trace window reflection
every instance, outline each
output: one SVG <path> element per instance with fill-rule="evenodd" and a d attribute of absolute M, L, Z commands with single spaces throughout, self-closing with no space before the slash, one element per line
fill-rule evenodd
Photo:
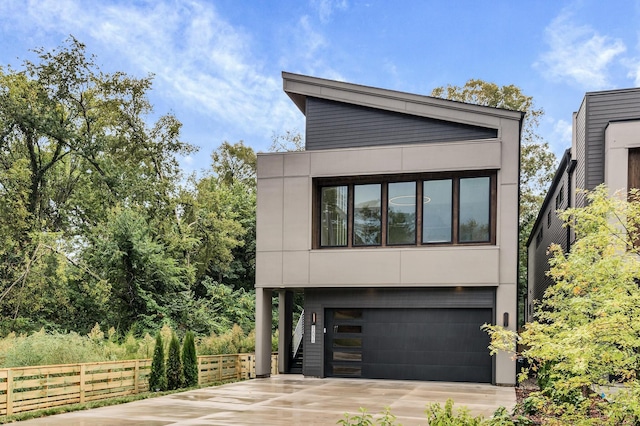
<path fill-rule="evenodd" d="M 381 184 L 369 184 L 367 185 L 354 185 L 354 217 L 353 240 L 354 245 L 381 245 L 382 226 L 381 221 Z"/>
<path fill-rule="evenodd" d="M 321 193 L 321 246 L 347 246 L 347 219 L 348 191 L 347 186 L 334 186 L 332 187 L 323 187 Z"/>
<path fill-rule="evenodd" d="M 387 244 L 415 244 L 416 218 L 416 182 L 397 182 L 388 184 L 388 197 Z"/>
<path fill-rule="evenodd" d="M 447 243 L 452 241 L 452 179 L 441 180 L 425 181 L 423 185 L 423 234 L 422 239 L 424 243 Z"/>
<path fill-rule="evenodd" d="M 459 242 L 483 242 L 489 240 L 490 185 L 490 177 L 477 177 L 475 178 L 460 178 L 459 203 L 460 203 L 459 212 Z"/>

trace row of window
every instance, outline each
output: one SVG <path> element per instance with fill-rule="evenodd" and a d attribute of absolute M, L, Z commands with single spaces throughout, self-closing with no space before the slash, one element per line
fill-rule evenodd
<path fill-rule="evenodd" d="M 358 181 L 318 186 L 318 247 L 348 247 L 439 244 L 489 243 L 493 241 L 492 229 L 493 190 L 495 174 L 484 176 L 465 176 L 397 181 L 392 180 L 360 183 Z"/>

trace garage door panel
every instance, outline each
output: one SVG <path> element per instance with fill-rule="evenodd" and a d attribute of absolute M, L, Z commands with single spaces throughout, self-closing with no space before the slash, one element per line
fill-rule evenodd
<path fill-rule="evenodd" d="M 483 382 L 491 382 L 492 364 L 488 349 L 489 336 L 479 328 L 483 323 L 492 321 L 492 309 L 429 309 L 362 309 L 363 314 L 361 319 L 362 357 L 358 363 L 362 377 L 375 378 Z M 331 326 L 327 338 L 332 339 L 331 332 L 338 329 L 331 324 L 327 324 Z M 324 372 L 328 375 L 333 375 L 330 365 Z M 327 310 L 327 319 L 331 314 L 331 310 Z"/>

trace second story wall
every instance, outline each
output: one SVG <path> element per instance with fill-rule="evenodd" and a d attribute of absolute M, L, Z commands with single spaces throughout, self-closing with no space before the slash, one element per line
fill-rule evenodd
<path fill-rule="evenodd" d="M 496 139 L 367 148 L 264 154 L 258 155 L 257 270 L 256 287 L 340 287 L 346 285 L 358 287 L 429 286 L 495 286 L 502 282 L 515 283 L 517 258 L 518 142 L 513 138 L 507 142 Z M 423 246 L 356 248 L 313 248 L 314 179 L 322 177 L 340 177 L 417 174 L 427 172 L 454 172 L 493 171 L 496 181 L 496 243 L 491 245 Z M 506 123 L 510 135 L 517 135 L 519 131 L 517 124 Z"/>
<path fill-rule="evenodd" d="M 626 89 L 587 93 L 583 104 L 585 125 L 584 144 L 586 154 L 584 159 L 585 177 L 584 188 L 589 190 L 594 188 L 605 181 L 605 130 L 609 122 L 640 118 L 640 88 Z M 580 139 L 577 144 L 580 146 Z M 580 163 L 580 157 L 577 162 Z"/>
<path fill-rule="evenodd" d="M 416 116 L 316 98 L 308 97 L 306 103 L 306 150 L 313 150 L 343 148 L 355 148 L 369 146 L 385 146 L 399 144 L 410 144 L 487 139 L 497 137 L 497 129 L 448 122 L 429 118 Z"/>

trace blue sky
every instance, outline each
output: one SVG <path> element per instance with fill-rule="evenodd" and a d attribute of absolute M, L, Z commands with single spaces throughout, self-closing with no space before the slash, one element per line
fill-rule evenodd
<path fill-rule="evenodd" d="M 273 135 L 290 130 L 304 132 L 304 117 L 282 91 L 281 70 L 378 87 L 428 95 L 434 87 L 450 84 L 461 85 L 473 77 L 503 85 L 516 84 L 546 112 L 539 131 L 557 155 L 570 145 L 570 116 L 579 106 L 585 92 L 640 86 L 640 0 L 601 1 L 453 0 L 444 1 L 334 0 L 195 0 L 191 1 L 165 0 L 1 0 L 0 5 L 0 64 L 19 66 L 23 59 L 33 59 L 30 49 L 37 47 L 55 48 L 71 34 L 84 43 L 105 71 L 122 71 L 138 77 L 155 74 L 154 87 L 150 97 L 157 114 L 172 112 L 184 123 L 182 139 L 201 147 L 199 152 L 180 161 L 187 172 L 208 168 L 211 152 L 224 141 L 235 142 L 241 140 L 258 151 L 266 151 Z"/>

